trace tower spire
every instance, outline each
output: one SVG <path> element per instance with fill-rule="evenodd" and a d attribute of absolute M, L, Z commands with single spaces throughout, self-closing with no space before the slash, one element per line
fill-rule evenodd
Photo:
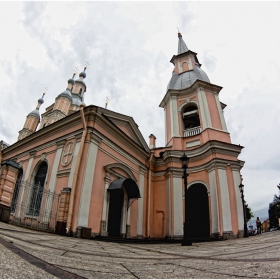
<path fill-rule="evenodd" d="M 178 46 L 178 51 L 177 55 L 181 54 L 188 51 L 189 49 L 187 47 L 186 43 L 185 43 L 179 30 L 178 28 L 178 39 L 179 37 Z"/>

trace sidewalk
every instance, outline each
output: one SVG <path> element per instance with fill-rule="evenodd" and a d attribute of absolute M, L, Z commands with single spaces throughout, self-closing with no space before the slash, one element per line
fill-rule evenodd
<path fill-rule="evenodd" d="M 225 241 L 196 243 L 189 247 L 183 247 L 178 244 L 133 244 L 115 243 L 67 237 L 35 231 L 17 227 L 4 223 L 0 223 L 0 262 L 0 278 L 25 278 L 29 279 L 40 278 L 92 278 L 99 279 L 118 278 L 126 279 L 141 278 L 158 278 L 162 279 L 179 278 L 205 278 L 209 279 L 250 278 L 280 278 L 280 231 L 275 231 L 247 238 L 234 239 Z M 3 243 L 12 245 L 13 249 L 7 249 Z"/>

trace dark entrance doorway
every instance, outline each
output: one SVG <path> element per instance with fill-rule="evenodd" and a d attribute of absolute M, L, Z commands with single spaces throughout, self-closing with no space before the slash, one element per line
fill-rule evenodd
<path fill-rule="evenodd" d="M 122 218 L 126 219 L 128 210 L 131 203 L 136 199 L 141 198 L 140 194 L 139 189 L 136 183 L 133 179 L 127 178 L 121 178 L 113 181 L 109 186 L 108 191 L 110 194 L 109 210 L 108 215 L 108 226 L 107 228 L 108 232 L 108 236 L 113 237 L 121 237 L 121 224 Z M 124 201 L 124 196 L 127 201 L 125 201 L 126 205 L 125 210 L 123 205 Z"/>
<path fill-rule="evenodd" d="M 187 203 L 187 218 L 190 224 L 190 238 L 199 238 L 210 237 L 210 230 L 209 211 L 209 207 L 207 189 L 203 184 L 198 183 L 193 185 L 188 188 Z"/>
<path fill-rule="evenodd" d="M 110 191 L 110 200 L 108 218 L 108 236 L 113 237 L 120 237 L 120 230 L 121 222 L 122 210 L 124 194 L 122 189 L 115 189 Z"/>

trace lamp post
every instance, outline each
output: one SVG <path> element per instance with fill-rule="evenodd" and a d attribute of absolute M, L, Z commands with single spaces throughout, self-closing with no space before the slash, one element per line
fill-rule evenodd
<path fill-rule="evenodd" d="M 188 175 L 186 171 L 188 166 L 189 159 L 184 153 L 182 157 L 180 159 L 182 166 L 183 171 L 184 169 L 183 177 L 182 177 L 184 180 L 184 184 L 185 202 L 185 219 L 183 229 L 184 233 L 183 238 L 181 245 L 184 246 L 191 246 L 192 244 L 192 242 L 189 236 L 189 222 L 187 218 L 187 177 Z"/>
<path fill-rule="evenodd" d="M 245 203 L 244 198 L 244 193 L 243 195 L 244 190 L 244 186 L 241 182 L 239 186 L 239 187 L 241 194 L 242 203 L 243 207 L 244 225 L 244 238 L 249 237 L 248 232 L 247 226 L 246 215 Z"/>

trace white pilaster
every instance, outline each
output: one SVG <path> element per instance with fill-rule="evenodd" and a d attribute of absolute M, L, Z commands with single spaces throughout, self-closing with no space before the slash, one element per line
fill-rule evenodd
<path fill-rule="evenodd" d="M 29 177 L 30 175 L 31 169 L 34 159 L 35 152 L 31 152 L 27 167 L 24 178 L 24 182 L 28 182 L 29 181 Z M 20 192 L 18 198 L 19 205 L 22 205 L 22 202 L 25 196 L 26 196 L 25 187 L 21 187 L 20 190 Z M 20 207 L 16 207 L 18 208 L 16 213 L 14 214 L 19 217 L 20 215 L 24 215 L 24 212 Z M 28 192 L 27 193 L 28 195 Z"/>
<path fill-rule="evenodd" d="M 81 194 L 79 210 L 78 219 L 78 226 L 88 227 L 88 221 L 90 206 L 92 187 L 95 169 L 96 160 L 97 156 L 98 148 L 98 142 L 91 140 L 89 144 L 89 148 L 87 157 L 86 162 L 86 167 L 84 175 Z"/>
<path fill-rule="evenodd" d="M 211 116 L 210 118 L 210 113 L 207 100 L 205 91 L 201 88 L 200 88 L 197 90 L 200 107 L 200 111 L 202 116 L 203 130 L 207 128 L 208 127 L 212 127 Z"/>
<path fill-rule="evenodd" d="M 241 182 L 241 178 L 239 170 L 237 170 L 233 169 L 232 171 L 233 175 L 234 185 L 236 199 L 236 203 L 238 219 L 238 228 L 239 230 L 243 230 L 244 228 L 244 222 L 243 211 L 243 207 L 242 203 L 241 194 L 239 188 L 239 186 Z"/>
<path fill-rule="evenodd" d="M 212 226 L 211 233 L 218 233 L 219 231 L 219 222 L 218 205 L 217 190 L 216 179 L 215 170 L 213 169 L 210 171 L 208 171 L 209 173 L 210 190 L 211 208 L 211 222 Z"/>
<path fill-rule="evenodd" d="M 167 118 L 167 114 L 166 105 L 164 108 L 164 117 L 165 131 L 165 143 L 167 144 L 168 139 L 167 138 L 167 132 L 168 134 L 167 129 L 167 123 L 166 122 Z"/>
<path fill-rule="evenodd" d="M 144 194 L 144 170 L 141 168 L 140 167 L 139 181 L 138 185 L 140 193 L 141 198 L 138 199 L 138 212 L 137 229 L 137 235 L 142 236 L 143 236 L 143 212 Z"/>
<path fill-rule="evenodd" d="M 221 204 L 222 210 L 223 227 L 223 231 L 232 231 L 231 213 L 229 195 L 227 179 L 226 170 L 225 168 L 218 167 L 218 173 L 220 185 Z"/>
<path fill-rule="evenodd" d="M 170 200 L 171 199 L 170 182 L 171 179 L 169 175 L 167 178 L 166 176 L 166 186 L 167 202 L 167 212 L 165 216 L 166 216 L 167 230 L 166 234 L 167 236 L 171 236 L 171 220 L 172 222 L 171 213 L 172 213 L 171 208 L 171 204 L 172 204 Z"/>
<path fill-rule="evenodd" d="M 71 188 L 72 188 L 73 181 L 75 170 L 76 165 L 77 161 L 77 157 L 78 155 L 81 142 L 77 142 L 75 147 L 74 152 L 72 163 L 69 179 L 68 183 L 68 187 Z"/>
<path fill-rule="evenodd" d="M 108 191 L 109 184 L 110 186 L 111 181 L 108 170 L 106 173 L 105 180 L 104 190 L 103 203 L 102 217 L 102 221 L 107 221 L 108 202 L 108 194 L 109 196 L 107 189 Z M 106 231 L 105 228 L 104 230 Z"/>
<path fill-rule="evenodd" d="M 227 131 L 226 123 L 225 120 L 223 112 L 221 106 L 219 99 L 217 94 L 213 95 L 215 96 L 215 99 L 217 106 L 219 114 L 219 116 L 220 118 L 223 131 Z"/>
<path fill-rule="evenodd" d="M 172 96 L 170 102 L 170 108 L 171 126 L 171 138 L 174 137 L 180 137 L 179 132 L 178 115 L 178 111 L 177 100 L 175 96 Z"/>
<path fill-rule="evenodd" d="M 55 189 L 56 181 L 58 168 L 60 160 L 63 147 L 63 142 L 56 145 L 58 146 L 56 153 L 52 169 L 51 174 L 49 185 L 49 189 L 52 193 Z"/>
<path fill-rule="evenodd" d="M 173 220 L 174 232 L 174 236 L 182 236 L 183 234 L 183 196 L 182 183 L 182 179 L 177 177 L 173 177 Z"/>

